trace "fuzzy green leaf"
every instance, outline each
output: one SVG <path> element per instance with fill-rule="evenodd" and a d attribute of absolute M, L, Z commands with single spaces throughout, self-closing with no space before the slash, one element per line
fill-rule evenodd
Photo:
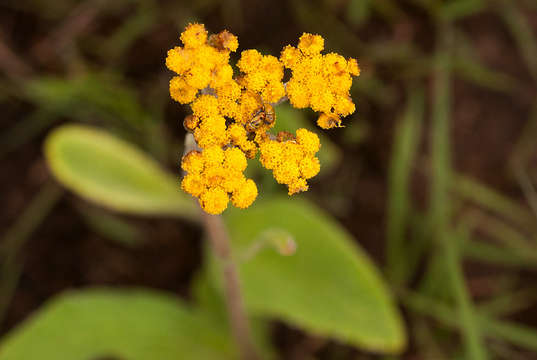
<path fill-rule="evenodd" d="M 297 245 L 296 254 L 282 257 L 275 249 L 267 248 L 241 265 L 240 272 L 246 306 L 253 314 L 277 318 L 302 328 L 311 333 L 329 337 L 369 350 L 384 353 L 397 353 L 405 348 L 406 337 L 400 316 L 375 266 L 347 232 L 314 205 L 298 198 L 274 198 L 264 202 L 260 200 L 246 211 L 228 211 L 226 216 L 237 257 L 270 228 L 284 229 L 293 237 Z"/>
<path fill-rule="evenodd" d="M 29 359 L 54 360 L 84 360 L 110 357 L 127 360 L 224 359 L 236 359 L 236 354 L 228 335 L 221 325 L 214 323 L 197 311 L 171 296 L 162 293 L 139 289 L 123 290 L 92 289 L 88 290 L 68 292 L 52 300 L 29 319 L 9 334 L 0 345 L 0 359 L 5 360 L 25 360 Z"/>
<path fill-rule="evenodd" d="M 45 144 L 45 154 L 49 167 L 57 179 L 68 188 L 81 196 L 98 204 L 118 211 L 141 215 L 168 215 L 195 218 L 198 212 L 197 205 L 180 190 L 179 179 L 162 170 L 157 163 L 132 145 L 96 128 L 78 125 L 65 125 L 53 131 L 47 138 Z"/>

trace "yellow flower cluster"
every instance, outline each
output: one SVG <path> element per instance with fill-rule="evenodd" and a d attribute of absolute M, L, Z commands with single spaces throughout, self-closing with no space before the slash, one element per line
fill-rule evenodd
<path fill-rule="evenodd" d="M 247 166 L 247 161 L 243 152 L 234 146 L 224 150 L 219 146 L 211 146 L 201 152 L 194 150 L 185 155 L 182 160 L 182 167 L 188 174 L 184 177 L 181 185 L 184 191 L 198 198 L 203 209 L 209 214 L 218 214 L 224 211 L 227 207 L 230 197 L 233 205 L 239 208 L 246 208 L 250 206 L 257 196 L 257 187 L 253 180 L 244 178 L 243 172 Z"/>
<path fill-rule="evenodd" d="M 338 54 L 321 55 L 325 41 L 318 35 L 304 34 L 300 39 L 298 48 L 288 46 L 282 51 L 280 59 L 270 55 L 263 55 L 254 49 L 243 51 L 237 65 L 239 72 L 235 77 L 233 69 L 229 63 L 230 53 L 238 49 L 238 38 L 226 30 L 209 36 L 203 24 L 190 24 L 180 36 L 184 47 L 178 46 L 168 51 L 165 65 L 177 74 L 170 80 L 170 94 L 173 99 L 183 104 L 190 104 L 192 115 L 187 116 L 183 123 L 186 129 L 193 134 L 200 151 L 192 151 L 183 157 L 181 164 L 186 173 L 181 184 L 184 191 L 198 198 L 201 206 L 208 214 L 219 214 L 226 209 L 230 200 L 233 205 L 239 208 L 248 208 L 257 197 L 257 187 L 253 180 L 245 178 L 244 171 L 247 166 L 247 159 L 254 159 L 259 150 L 261 164 L 272 172 L 277 182 L 287 185 L 289 195 L 308 190 L 307 180 L 319 173 L 320 164 L 316 154 L 321 146 L 317 134 L 304 129 L 298 129 L 295 135 L 283 132 L 275 136 L 269 132 L 276 120 L 273 105 L 288 98 L 293 106 L 301 108 L 309 107 L 322 113 L 318 121 L 319 127 L 328 128 L 340 126 L 340 117 L 354 112 L 354 106 L 348 92 L 352 82 L 351 75 L 359 75 L 358 63 L 353 59 L 346 60 Z M 284 67 L 291 68 L 292 76 L 287 84 L 283 83 Z"/>
<path fill-rule="evenodd" d="M 347 59 L 335 53 L 329 53 L 325 55 L 320 53 L 324 48 L 324 39 L 320 36 L 305 33 L 300 37 L 298 47 L 286 46 L 281 53 L 280 59 L 285 67 L 292 70 L 292 76 L 286 87 L 286 92 L 292 105 L 298 108 L 304 108 L 309 107 L 315 111 L 322 113 L 317 124 L 322 128 L 327 129 L 341 126 L 340 117 L 349 115 L 355 111 L 355 106 L 350 97 L 349 91 L 352 84 L 352 76 L 358 76 L 360 72 L 357 61 L 353 58 Z"/>
<path fill-rule="evenodd" d="M 253 91 L 261 94 L 263 100 L 269 103 L 275 103 L 285 96 L 285 89 L 282 80 L 284 73 L 284 69 L 282 63 L 275 57 L 270 55 L 264 56 L 254 49 L 241 52 L 241 57 L 237 64 L 238 68 L 245 74 L 241 79 L 241 83 L 247 88 Z"/>
<path fill-rule="evenodd" d="M 317 175 L 320 170 L 320 164 L 319 160 L 315 155 L 320 148 L 320 141 L 316 134 L 305 129 L 298 129 L 295 137 L 287 133 L 280 133 L 277 140 L 268 140 L 260 144 L 260 161 L 264 167 L 273 171 L 273 174 L 277 182 L 288 186 L 288 194 L 292 195 L 299 192 L 308 190 L 307 180 Z"/>

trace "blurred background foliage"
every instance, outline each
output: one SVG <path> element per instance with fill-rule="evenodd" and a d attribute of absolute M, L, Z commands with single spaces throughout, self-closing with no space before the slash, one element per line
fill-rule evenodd
<path fill-rule="evenodd" d="M 260 186 L 260 198 L 250 210 L 226 213 L 257 345 L 268 359 L 537 359 L 537 192 L 537 160 L 535 142 L 537 134 L 537 2 L 533 0 L 384 0 L 199 1 L 6 0 L 0 3 L 0 146 L 2 215 L 0 219 L 0 359 L 234 359 L 237 355 L 228 330 L 215 262 L 205 251 L 194 205 L 178 190 L 179 164 L 185 133 L 181 124 L 188 108 L 172 102 L 168 94 L 169 73 L 163 65 L 167 49 L 179 44 L 179 34 L 188 22 L 202 21 L 212 33 L 227 29 L 239 36 L 239 49 L 256 48 L 276 56 L 285 44 L 295 44 L 302 32 L 320 33 L 326 38 L 326 49 L 357 58 L 363 71 L 351 90 L 358 111 L 345 120 L 346 127 L 322 133 L 321 172 L 307 192 L 289 199 L 268 173 L 251 162 L 249 170 Z M 278 128 L 314 127 L 314 114 L 282 105 L 277 108 Z M 296 245 L 296 253 L 285 256 L 287 240 Z"/>

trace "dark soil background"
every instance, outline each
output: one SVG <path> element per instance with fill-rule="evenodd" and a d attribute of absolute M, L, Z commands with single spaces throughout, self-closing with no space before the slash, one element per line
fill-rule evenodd
<path fill-rule="evenodd" d="M 171 76 L 164 66 L 165 51 L 179 43 L 179 32 L 190 21 L 201 21 L 212 33 L 227 28 L 239 37 L 240 49 L 257 48 L 276 55 L 285 44 L 294 44 L 303 31 L 324 34 L 327 49 L 358 58 L 363 72 L 352 92 L 358 109 L 346 122 L 349 127 L 330 132 L 329 136 L 341 150 L 342 158 L 329 175 L 313 180 L 306 196 L 330 212 L 351 232 L 379 266 L 384 264 L 389 167 L 396 126 L 404 111 L 409 89 L 418 85 L 425 87 L 427 98 L 427 118 L 412 183 L 413 197 L 418 210 L 425 211 L 427 207 L 429 142 L 427 133 L 435 78 L 425 67 L 437 45 L 437 21 L 419 1 L 393 1 L 400 12 L 390 17 L 375 9 L 361 21 L 353 20 L 349 13 L 349 1 L 209 1 L 188 2 L 174 1 L 144 2 L 62 1 L 51 3 L 39 0 L 0 1 L 0 149 L 0 236 L 15 224 L 43 185 L 53 182 L 43 158 L 41 145 L 48 131 L 58 124 L 80 120 L 74 115 L 59 112 L 50 123 L 31 129 L 13 130 L 42 106 L 22 89 L 26 81 L 46 75 L 68 78 L 80 72 L 101 70 L 122 75 L 121 83 L 133 90 L 144 109 L 156 109 L 163 117 L 156 134 L 150 135 L 155 143 L 163 139 L 168 143 L 160 153 L 160 160 L 179 175 L 178 162 L 184 131 L 180 124 L 188 109 L 172 101 L 167 94 L 167 81 Z M 84 219 L 85 211 L 101 211 L 72 194 L 64 192 L 40 225 L 33 230 L 16 255 L 21 271 L 12 297 L 8 301 L 0 331 L 3 335 L 53 296 L 66 289 L 98 285 L 135 285 L 167 290 L 189 299 L 189 286 L 202 261 L 202 230 L 194 225 L 169 219 L 121 217 L 140 232 L 145 240 L 140 245 L 129 246 L 107 239 Z M 455 71 L 452 86 L 452 116 L 450 133 L 453 165 L 457 172 L 470 176 L 527 207 L 527 200 L 510 166 L 515 144 L 531 130 L 526 127 L 536 103 L 537 87 L 527 59 L 521 52 L 522 47 L 500 14 L 498 2 L 489 1 L 483 8 L 453 22 L 481 65 L 495 74 L 501 74 L 517 85 L 508 89 L 507 80 L 487 87 Z M 353 359 L 378 358 L 342 345 L 317 339 L 282 324 L 275 324 L 272 333 L 274 343 L 284 358 Z M 495 294 L 498 279 L 507 274 L 503 267 L 468 261 L 466 279 L 471 293 L 478 299 Z M 152 17 L 146 27 L 119 52 L 107 40 L 130 19 L 144 12 L 144 6 Z M 537 7 L 530 1 L 513 1 L 533 33 L 537 35 Z M 526 325 L 537 327 L 537 305 L 531 304 L 510 317 Z M 403 359 L 431 359 L 426 347 L 410 333 L 410 348 Z M 520 286 L 534 284 L 537 279 L 533 269 L 508 270 Z M 406 45 L 414 50 L 398 57 L 389 53 L 390 44 Z M 537 359 L 536 355 L 515 347 L 512 351 L 521 359 Z M 528 174 L 535 175 L 535 151 L 529 151 Z M 412 281 L 418 285 L 426 265 L 425 260 Z M 101 125 L 108 121 L 92 115 L 90 123 Z M 450 335 L 443 346 L 459 339 Z M 388 47 L 382 59 L 382 46 Z"/>

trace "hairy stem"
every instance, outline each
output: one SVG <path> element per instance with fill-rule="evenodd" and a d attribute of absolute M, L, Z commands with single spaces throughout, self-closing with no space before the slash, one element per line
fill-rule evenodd
<path fill-rule="evenodd" d="M 226 302 L 229 319 L 233 334 L 239 346 L 242 360 L 257 360 L 259 358 L 251 341 L 250 334 L 250 330 L 243 303 L 236 265 L 231 256 L 230 240 L 221 216 L 219 215 L 211 215 L 203 212 L 203 220 L 205 228 L 208 233 L 212 248 L 222 267 Z"/>
<path fill-rule="evenodd" d="M 251 340 L 249 323 L 245 312 L 236 265 L 232 258 L 230 241 L 228 233 L 222 218 L 220 215 L 210 215 L 201 210 L 204 227 L 208 235 L 212 250 L 219 261 L 219 265 L 222 269 L 224 284 L 224 292 L 229 320 L 233 334 L 238 346 L 242 360 L 258 360 L 259 358 Z M 199 149 L 192 134 L 187 134 L 185 138 L 185 143 L 184 154 Z"/>

